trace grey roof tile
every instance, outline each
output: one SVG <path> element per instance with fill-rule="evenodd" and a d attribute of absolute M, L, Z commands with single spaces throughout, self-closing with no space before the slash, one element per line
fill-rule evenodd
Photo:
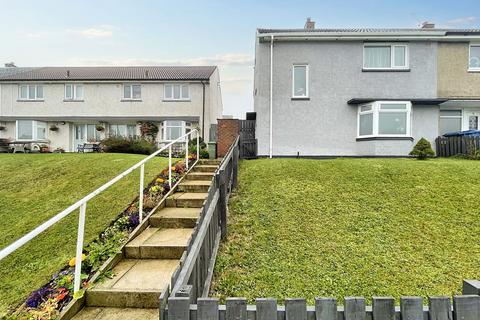
<path fill-rule="evenodd" d="M 259 34 L 267 33 L 294 33 L 294 32 L 323 33 L 387 33 L 385 34 L 392 33 L 404 32 L 406 33 L 410 32 L 414 33 L 419 32 L 425 32 L 425 33 L 437 31 L 442 32 L 446 32 L 448 36 L 448 34 L 480 34 L 480 29 L 457 29 L 429 28 L 421 29 L 423 28 L 332 28 L 310 29 L 299 28 L 289 29 L 278 29 L 261 28 L 257 29 Z"/>

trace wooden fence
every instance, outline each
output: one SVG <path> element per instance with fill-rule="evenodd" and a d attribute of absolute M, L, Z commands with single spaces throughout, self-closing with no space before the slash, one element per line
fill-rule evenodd
<path fill-rule="evenodd" d="M 480 137 L 466 136 L 453 136 L 451 137 L 438 137 L 436 140 L 436 152 L 437 156 L 442 157 L 448 157 L 457 155 L 474 154 L 478 150 L 480 150 Z"/>
<path fill-rule="evenodd" d="M 230 193 L 237 183 L 238 164 L 239 154 L 239 137 L 231 145 L 227 154 L 223 159 L 216 172 L 215 177 L 210 187 L 196 227 L 193 233 L 186 250 L 180 260 L 180 265 L 173 274 L 171 282 L 172 290 L 169 297 L 183 297 L 188 296 L 193 302 L 199 297 L 204 297 L 208 296 L 214 266 L 220 240 L 225 238 L 227 233 L 227 203 Z M 165 288 L 162 298 L 168 298 L 168 288 Z"/>
<path fill-rule="evenodd" d="M 255 139 L 255 132 L 256 120 L 240 120 L 240 159 L 252 159 L 257 158 L 258 150 L 257 139 Z"/>

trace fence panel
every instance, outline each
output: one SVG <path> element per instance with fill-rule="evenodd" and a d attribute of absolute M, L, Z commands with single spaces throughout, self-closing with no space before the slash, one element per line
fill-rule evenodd
<path fill-rule="evenodd" d="M 474 154 L 478 151 L 480 151 L 480 137 L 476 136 L 462 136 L 445 137 L 438 137 L 435 141 L 436 145 L 436 152 L 437 156 L 442 157 L 448 157 L 457 155 L 461 155 Z"/>

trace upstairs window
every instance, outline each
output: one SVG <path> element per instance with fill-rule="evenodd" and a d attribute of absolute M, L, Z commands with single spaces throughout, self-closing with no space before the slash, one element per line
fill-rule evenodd
<path fill-rule="evenodd" d="M 469 70 L 478 71 L 480 71 L 480 44 L 476 44 L 474 45 L 470 45 L 469 58 Z"/>
<path fill-rule="evenodd" d="M 16 123 L 16 140 L 46 140 L 47 123 L 43 122 L 31 120 L 18 120 Z"/>
<path fill-rule="evenodd" d="M 141 100 L 141 85 L 139 84 L 124 84 L 123 89 L 123 100 Z"/>
<path fill-rule="evenodd" d="M 408 46 L 404 44 L 364 44 L 364 54 L 363 69 L 378 69 L 380 70 L 385 69 L 408 69 Z"/>
<path fill-rule="evenodd" d="M 402 101 L 378 101 L 376 102 L 359 106 L 358 115 L 358 137 L 374 137 L 378 136 L 383 137 L 410 137 L 411 117 L 411 103 Z"/>
<path fill-rule="evenodd" d="M 76 101 L 83 100 L 83 85 L 77 84 L 66 84 L 65 87 L 65 100 L 71 100 Z"/>
<path fill-rule="evenodd" d="M 182 100 L 186 101 L 190 100 L 190 94 L 189 85 L 187 84 L 165 84 L 164 89 L 164 100 Z"/>
<path fill-rule="evenodd" d="M 308 65 L 294 65 L 292 73 L 293 73 L 292 90 L 292 98 L 308 98 L 309 94 L 308 81 L 309 74 L 308 73 Z"/>
<path fill-rule="evenodd" d="M 19 100 L 31 101 L 38 100 L 43 100 L 43 85 L 20 85 L 19 88 Z"/>

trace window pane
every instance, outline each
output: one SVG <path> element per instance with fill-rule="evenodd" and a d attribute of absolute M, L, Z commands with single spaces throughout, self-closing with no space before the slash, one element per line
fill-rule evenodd
<path fill-rule="evenodd" d="M 127 126 L 128 136 L 131 137 L 135 137 L 136 133 L 136 126 L 134 125 L 129 125 Z"/>
<path fill-rule="evenodd" d="M 83 98 L 83 86 L 79 85 L 78 85 L 76 86 L 75 87 L 75 99 L 82 100 Z"/>
<path fill-rule="evenodd" d="M 394 46 L 394 65 L 397 67 L 401 67 L 406 66 L 406 47 L 404 46 Z"/>
<path fill-rule="evenodd" d="M 172 99 L 173 96 L 172 91 L 172 85 L 165 85 L 165 99 Z"/>
<path fill-rule="evenodd" d="M 442 135 L 446 133 L 453 132 L 461 131 L 462 118 L 440 118 L 439 127 L 439 131 L 440 135 Z"/>
<path fill-rule="evenodd" d="M 20 98 L 23 99 L 28 99 L 28 86 L 21 86 L 20 89 Z"/>
<path fill-rule="evenodd" d="M 187 85 L 182 85 L 182 90 L 181 95 L 182 99 L 189 99 L 189 86 Z"/>
<path fill-rule="evenodd" d="M 72 85 L 66 85 L 65 92 L 65 98 L 68 99 L 73 99 L 72 90 Z"/>
<path fill-rule="evenodd" d="M 127 99 L 131 99 L 132 95 L 131 94 L 131 86 L 129 85 L 125 85 L 124 88 L 124 98 Z"/>
<path fill-rule="evenodd" d="M 37 126 L 36 130 L 37 134 L 36 139 L 45 139 L 46 137 L 46 123 L 41 122 L 37 122 Z"/>
<path fill-rule="evenodd" d="M 480 46 L 471 46 L 470 49 L 470 60 L 469 67 L 472 68 L 480 68 Z"/>
<path fill-rule="evenodd" d="M 460 110 L 440 110 L 440 116 L 456 116 L 461 117 L 462 115 L 462 111 Z"/>
<path fill-rule="evenodd" d="M 366 105 L 368 106 L 362 106 L 360 110 L 361 112 L 370 111 L 372 110 L 372 106 L 370 105 Z"/>
<path fill-rule="evenodd" d="M 110 135 L 114 136 L 118 135 L 117 125 L 110 125 L 110 129 L 109 131 Z"/>
<path fill-rule="evenodd" d="M 96 132 L 95 125 L 89 125 L 91 124 L 87 125 L 87 141 L 92 142 L 92 141 L 96 141 Z"/>
<path fill-rule="evenodd" d="M 28 95 L 29 99 L 35 99 L 35 87 L 34 85 L 30 85 L 29 87 L 29 91 Z"/>
<path fill-rule="evenodd" d="M 391 68 L 391 46 L 377 46 L 379 47 L 366 46 L 364 49 L 364 68 Z"/>
<path fill-rule="evenodd" d="M 177 139 L 181 136 L 182 128 L 180 127 L 168 127 L 167 130 L 167 140 L 173 140 Z"/>
<path fill-rule="evenodd" d="M 307 88 L 306 90 L 307 81 L 306 76 L 307 78 L 307 67 L 305 66 L 294 66 L 294 94 L 293 92 L 294 97 L 303 97 L 307 95 Z"/>
<path fill-rule="evenodd" d="M 174 85 L 173 88 L 174 88 L 173 97 L 175 99 L 180 99 L 180 85 Z"/>
<path fill-rule="evenodd" d="M 175 121 L 169 120 L 171 121 L 165 121 L 165 125 L 170 127 L 173 126 L 180 126 L 181 128 L 182 124 L 182 121 Z"/>
<path fill-rule="evenodd" d="M 18 122 L 17 120 L 18 132 L 18 139 L 27 139 L 32 140 L 33 138 L 33 133 L 32 129 L 33 121 L 27 120 L 19 120 Z"/>
<path fill-rule="evenodd" d="M 36 87 L 36 98 L 39 99 L 43 99 L 43 86 L 39 85 L 37 86 Z"/>
<path fill-rule="evenodd" d="M 406 110 L 407 108 L 408 107 L 404 104 L 381 104 L 381 107 L 379 107 L 383 110 Z"/>
<path fill-rule="evenodd" d="M 369 113 L 371 114 L 366 114 L 360 115 L 360 123 L 359 134 L 360 136 L 367 135 L 372 135 L 373 133 L 373 113 Z"/>
<path fill-rule="evenodd" d="M 478 116 L 469 116 L 469 130 L 478 130 Z"/>
<path fill-rule="evenodd" d="M 120 136 L 126 137 L 127 135 L 127 129 L 126 125 L 118 125 L 117 128 L 119 137 Z"/>
<path fill-rule="evenodd" d="M 379 126 L 378 128 L 379 134 L 406 134 L 407 113 L 403 112 L 379 112 Z"/>
<path fill-rule="evenodd" d="M 133 90 L 133 99 L 140 99 L 141 97 L 141 86 L 139 85 L 134 85 L 132 86 Z"/>

